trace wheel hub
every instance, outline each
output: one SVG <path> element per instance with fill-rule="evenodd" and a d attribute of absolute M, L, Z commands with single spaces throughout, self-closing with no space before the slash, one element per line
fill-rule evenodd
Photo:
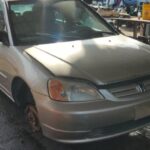
<path fill-rule="evenodd" d="M 27 106 L 25 111 L 26 117 L 27 120 L 33 131 L 34 132 L 40 131 L 40 127 L 38 118 L 36 108 L 35 110 L 34 106 L 29 106 L 31 105 Z"/>

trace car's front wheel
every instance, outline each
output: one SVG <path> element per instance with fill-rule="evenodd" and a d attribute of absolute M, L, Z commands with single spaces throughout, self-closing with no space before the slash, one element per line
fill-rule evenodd
<path fill-rule="evenodd" d="M 38 117 L 38 113 L 36 107 L 34 105 L 30 104 L 28 104 L 25 109 L 25 113 L 26 119 L 32 129 L 33 132 L 39 132 L 41 130 L 39 121 Z"/>

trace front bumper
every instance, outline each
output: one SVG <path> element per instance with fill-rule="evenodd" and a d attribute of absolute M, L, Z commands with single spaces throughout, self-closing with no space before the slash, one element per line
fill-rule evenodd
<path fill-rule="evenodd" d="M 46 136 L 57 141 L 67 143 L 79 143 L 90 142 L 109 138 L 130 132 L 143 127 L 150 123 L 150 99 L 145 99 L 141 101 L 123 102 L 103 101 L 99 101 L 83 103 L 76 103 L 56 102 L 49 99 L 49 97 L 39 94 L 34 92 L 33 95 L 35 99 L 37 107 L 39 113 L 39 117 L 43 133 Z"/>

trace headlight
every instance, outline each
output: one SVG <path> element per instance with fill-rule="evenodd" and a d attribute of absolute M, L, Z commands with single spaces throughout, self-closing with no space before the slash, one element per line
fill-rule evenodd
<path fill-rule="evenodd" d="M 57 80 L 50 80 L 48 83 L 48 88 L 51 99 L 59 101 L 89 101 L 103 99 L 105 98 L 99 93 L 95 87 L 87 83 L 77 81 L 73 81 L 63 80 L 55 79 Z"/>

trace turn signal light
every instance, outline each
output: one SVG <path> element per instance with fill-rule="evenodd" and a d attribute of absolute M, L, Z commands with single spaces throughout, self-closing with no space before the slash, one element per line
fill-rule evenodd
<path fill-rule="evenodd" d="M 62 95 L 63 91 L 64 93 L 64 88 L 62 83 L 60 82 L 62 81 L 56 80 L 51 80 L 49 83 L 49 89 L 50 97 L 55 100 L 60 101 L 64 101 L 65 96 L 64 98 Z"/>

